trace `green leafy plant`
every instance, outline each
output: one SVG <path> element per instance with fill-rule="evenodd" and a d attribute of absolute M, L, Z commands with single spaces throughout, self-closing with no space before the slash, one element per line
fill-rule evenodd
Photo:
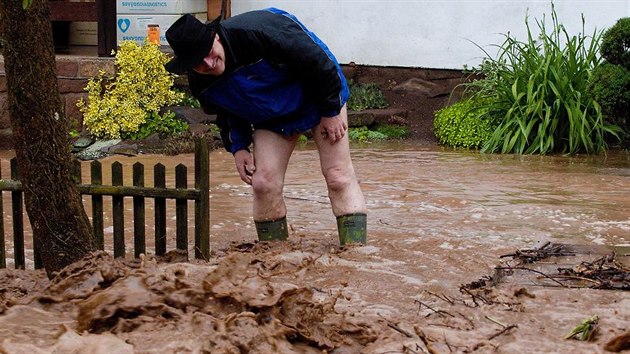
<path fill-rule="evenodd" d="M 373 83 L 367 84 L 354 83 L 351 79 L 349 82 L 350 96 L 348 103 L 348 110 L 359 111 L 367 109 L 382 108 L 388 107 L 388 103 L 382 92 L 377 85 Z"/>
<path fill-rule="evenodd" d="M 495 120 L 487 114 L 487 108 L 482 104 L 472 99 L 465 99 L 438 110 L 435 115 L 433 131 L 439 143 L 445 145 L 453 147 L 476 148 L 482 147 L 490 137 L 497 125 Z"/>
<path fill-rule="evenodd" d="M 617 124 L 630 120 L 630 71 L 619 65 L 615 65 L 610 63 L 603 63 L 594 70 L 588 86 L 588 93 L 592 95 L 599 103 L 606 118 Z"/>
<path fill-rule="evenodd" d="M 618 19 L 615 25 L 609 28 L 603 35 L 600 50 L 602 55 L 609 63 L 622 66 L 629 70 L 630 70 L 630 17 Z"/>
<path fill-rule="evenodd" d="M 190 93 L 187 91 L 183 91 L 176 89 L 174 89 L 174 91 L 182 94 L 182 97 L 180 101 L 175 103 L 175 105 L 196 108 L 200 108 L 201 106 L 200 102 Z"/>
<path fill-rule="evenodd" d="M 594 68 L 587 87 L 587 93 L 593 97 L 600 105 L 605 121 L 618 126 L 624 131 L 620 134 L 623 148 L 630 148 L 630 30 L 630 18 L 623 18 L 602 34 L 602 43 L 600 51 L 606 61 Z"/>
<path fill-rule="evenodd" d="M 138 132 L 148 118 L 158 114 L 159 110 L 166 105 L 170 105 L 182 101 L 184 94 L 171 89 L 173 85 L 173 77 L 165 70 L 164 65 L 169 59 L 155 44 L 147 43 L 141 46 L 132 41 L 124 41 L 115 57 L 116 74 L 114 78 L 107 78 L 102 70 L 97 77 L 90 79 L 86 88 L 88 95 L 88 105 L 82 99 L 76 104 L 84 115 L 84 125 L 92 135 L 98 138 L 118 138 Z"/>
<path fill-rule="evenodd" d="M 351 141 L 365 142 L 383 140 L 387 139 L 387 136 L 385 134 L 375 131 L 370 130 L 365 125 L 361 127 L 356 127 L 350 128 L 348 132 L 348 136 Z"/>
<path fill-rule="evenodd" d="M 482 148 L 484 152 L 543 154 L 554 152 L 575 153 L 579 152 L 596 153 L 603 152 L 607 148 L 606 135 L 618 137 L 619 128 L 608 124 L 604 121 L 599 103 L 585 92 L 589 77 L 594 67 L 599 63 L 598 50 L 602 33 L 595 30 L 592 36 L 581 34 L 571 36 L 559 21 L 552 3 L 552 18 L 553 28 L 548 32 L 544 21 L 535 20 L 541 33 L 534 37 L 526 17 L 527 41 L 522 42 L 506 34 L 504 42 L 498 46 L 498 55 L 494 59 L 484 51 L 488 57 L 473 73 L 483 78 L 465 84 L 468 90 L 478 101 L 484 103 L 485 115 L 491 119 L 498 119 L 498 125 Z M 584 17 L 582 23 L 584 29 Z"/>
<path fill-rule="evenodd" d="M 410 132 L 409 128 L 407 126 L 388 124 L 378 124 L 373 130 L 386 136 L 387 139 L 400 139 L 404 138 L 408 136 Z"/>
<path fill-rule="evenodd" d="M 145 123 L 142 124 L 136 132 L 127 132 L 122 134 L 122 138 L 126 139 L 137 140 L 146 138 L 151 135 L 157 133 L 162 138 L 169 136 L 173 134 L 180 133 L 188 130 L 189 126 L 187 122 L 177 119 L 175 113 L 168 111 L 161 115 L 159 113 L 151 112 L 147 117 Z"/>

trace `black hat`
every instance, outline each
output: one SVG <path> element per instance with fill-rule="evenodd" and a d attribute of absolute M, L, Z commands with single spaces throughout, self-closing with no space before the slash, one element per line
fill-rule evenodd
<path fill-rule="evenodd" d="M 211 49 L 213 44 L 218 25 L 220 21 L 220 17 L 206 25 L 190 14 L 186 14 L 173 23 L 166 32 L 165 36 L 176 57 L 167 63 L 165 67 L 168 72 L 179 74 L 185 72 L 193 68 L 200 63 L 207 56 Z"/>

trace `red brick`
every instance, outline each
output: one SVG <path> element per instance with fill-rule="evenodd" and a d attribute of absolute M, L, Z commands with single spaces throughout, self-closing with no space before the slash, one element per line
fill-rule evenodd
<path fill-rule="evenodd" d="M 57 71 L 57 75 L 61 77 L 77 77 L 78 73 L 78 70 L 79 66 L 77 62 L 72 60 L 57 60 L 56 65 Z"/>
<path fill-rule="evenodd" d="M 106 72 L 106 76 L 111 76 L 115 75 L 115 65 L 113 60 L 107 59 L 85 59 L 81 61 L 79 69 L 79 77 L 88 78 L 94 77 L 98 76 L 100 71 L 102 70 Z"/>
<path fill-rule="evenodd" d="M 59 78 L 58 81 L 59 90 L 61 94 L 72 93 L 82 93 L 86 91 L 84 89 L 87 85 L 87 79 L 71 78 Z"/>

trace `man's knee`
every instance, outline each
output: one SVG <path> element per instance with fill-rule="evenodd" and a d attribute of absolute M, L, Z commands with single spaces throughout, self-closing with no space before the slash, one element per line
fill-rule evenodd
<path fill-rule="evenodd" d="M 324 172 L 326 182 L 329 190 L 334 192 L 335 191 L 341 191 L 345 190 L 351 186 L 355 182 L 356 178 L 353 171 L 351 169 L 331 168 Z"/>
<path fill-rule="evenodd" d="M 253 193 L 258 196 L 262 196 L 281 195 L 283 186 L 282 179 L 272 177 L 272 176 L 261 171 L 256 171 L 252 179 L 252 185 Z"/>

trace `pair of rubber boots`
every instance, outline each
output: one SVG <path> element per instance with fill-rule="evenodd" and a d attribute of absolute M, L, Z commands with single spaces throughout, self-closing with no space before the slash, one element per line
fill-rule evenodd
<path fill-rule="evenodd" d="M 367 215 L 363 213 L 356 213 L 337 217 L 337 224 L 340 244 L 342 245 L 357 243 L 362 244 L 366 244 L 366 237 L 367 231 L 366 229 Z M 285 217 L 275 220 L 259 222 L 255 222 L 258 237 L 260 241 L 286 240 L 288 237 L 287 219 Z"/>

